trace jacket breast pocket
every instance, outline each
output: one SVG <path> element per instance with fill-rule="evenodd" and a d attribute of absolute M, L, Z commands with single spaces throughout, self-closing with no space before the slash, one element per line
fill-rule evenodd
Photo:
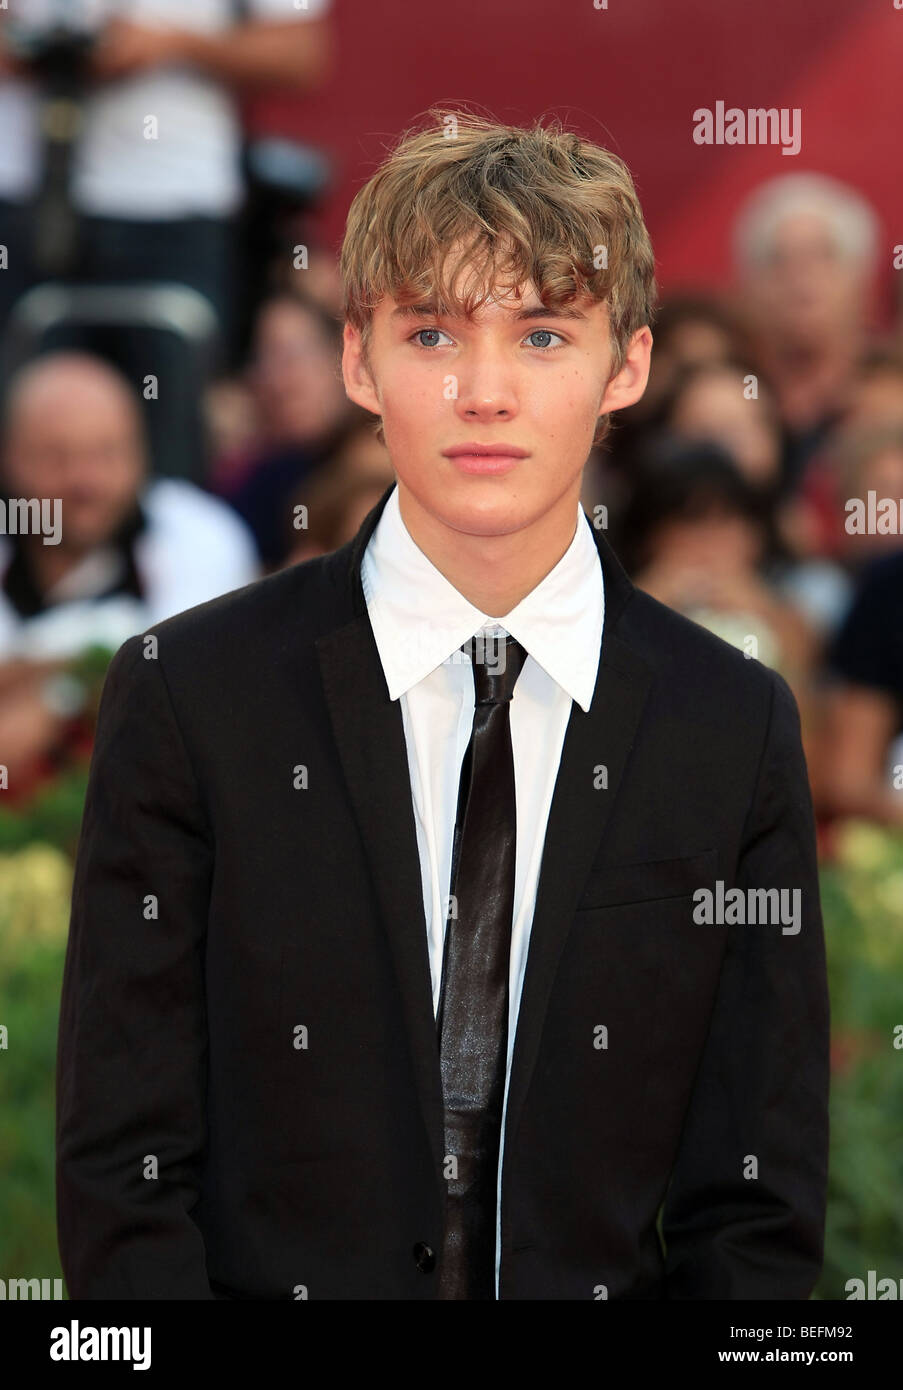
<path fill-rule="evenodd" d="M 717 852 L 712 849 L 681 857 L 595 867 L 591 871 L 577 905 L 577 911 L 587 911 L 691 896 L 698 888 L 713 887 L 717 864 Z"/>

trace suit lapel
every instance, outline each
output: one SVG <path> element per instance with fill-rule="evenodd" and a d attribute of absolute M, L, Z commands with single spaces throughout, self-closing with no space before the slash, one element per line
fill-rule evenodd
<path fill-rule="evenodd" d="M 589 711 L 573 702 L 547 825 L 516 1032 L 506 1116 L 505 1153 L 511 1153 L 539 1049 L 543 1024 L 558 962 L 594 859 L 598 855 L 630 754 L 652 678 L 648 664 L 625 639 L 623 617 L 636 590 L 604 535 L 588 521 L 597 546 L 604 577 L 605 611 L 599 668 Z"/>
<path fill-rule="evenodd" d="M 348 789 L 360 828 L 399 983 L 418 1095 L 438 1174 L 444 1155 L 443 1103 L 420 868 L 400 701 L 390 700 L 363 593 L 360 574 L 363 554 L 395 483 L 366 518 L 354 540 L 333 558 L 344 565 L 348 621 L 317 640 L 324 691 Z M 552 984 L 573 915 L 609 819 L 642 712 L 651 677 L 648 667 L 617 631 L 635 589 L 602 533 L 592 528 L 605 580 L 605 615 L 600 664 L 590 711 L 572 705 L 547 827 L 518 1022 L 507 1109 L 506 1153 L 514 1136 L 534 1068 Z M 599 767 L 607 769 L 607 790 L 597 786 Z"/>
<path fill-rule="evenodd" d="M 545 838 L 517 1026 L 507 1106 L 505 1152 L 510 1155 L 538 1053 L 544 1019 L 559 960 L 579 900 L 612 812 L 651 681 L 649 667 L 615 634 L 609 631 L 606 613 L 601 660 L 591 707 L 586 714 L 576 702 L 572 705 Z M 597 785 L 598 769 L 607 772 L 607 787 Z"/>
<path fill-rule="evenodd" d="M 360 575 L 363 554 L 392 490 L 391 485 L 364 521 L 355 539 L 343 549 L 347 553 L 346 594 L 351 620 L 318 639 L 317 645 L 325 696 L 347 786 L 363 840 L 379 906 L 394 959 L 420 1105 L 429 1138 L 437 1174 L 441 1173 L 444 1150 L 443 1102 L 420 866 L 406 746 L 400 701 L 391 701 L 366 606 Z"/>

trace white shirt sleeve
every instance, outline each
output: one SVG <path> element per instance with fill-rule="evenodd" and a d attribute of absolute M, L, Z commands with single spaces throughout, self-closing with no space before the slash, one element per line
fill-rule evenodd
<path fill-rule="evenodd" d="M 247 0 L 247 12 L 249 18 L 254 17 L 263 20 L 288 20 L 295 19 L 303 21 L 321 18 L 332 9 L 332 0 Z"/>
<path fill-rule="evenodd" d="M 227 503 L 180 478 L 156 478 L 147 485 L 142 501 L 150 524 L 135 542 L 135 562 L 145 590 L 145 602 L 151 621 L 157 621 L 252 582 L 262 575 L 253 537 L 247 525 Z"/>

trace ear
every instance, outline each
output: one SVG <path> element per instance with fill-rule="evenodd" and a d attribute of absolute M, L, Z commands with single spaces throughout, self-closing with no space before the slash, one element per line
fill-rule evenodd
<path fill-rule="evenodd" d="M 608 383 L 598 414 L 606 414 L 636 403 L 644 394 L 649 376 L 653 338 L 648 325 L 636 331 L 631 340 L 622 368 Z"/>
<path fill-rule="evenodd" d="M 379 396 L 368 357 L 364 352 L 360 330 L 346 322 L 343 331 L 342 373 L 346 394 L 350 400 L 377 415 L 381 415 L 381 406 Z"/>

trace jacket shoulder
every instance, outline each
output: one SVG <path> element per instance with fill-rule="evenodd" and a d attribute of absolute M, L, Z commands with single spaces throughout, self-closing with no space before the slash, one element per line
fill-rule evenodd
<path fill-rule="evenodd" d="M 771 705 L 776 685 L 789 695 L 789 688 L 780 674 L 712 632 L 639 589 L 635 589 L 619 625 L 619 636 L 633 647 L 672 693 L 682 689 L 691 691 L 697 707 L 722 708 L 725 700 L 739 700 L 745 705 Z"/>
<path fill-rule="evenodd" d="M 281 643 L 305 637 L 310 640 L 351 614 L 347 585 L 347 564 L 342 564 L 342 550 L 303 561 L 194 606 L 150 625 L 141 636 L 155 635 L 161 648 L 171 653 L 191 653 L 196 661 L 204 652 L 250 646 L 257 648 L 277 640 Z"/>

